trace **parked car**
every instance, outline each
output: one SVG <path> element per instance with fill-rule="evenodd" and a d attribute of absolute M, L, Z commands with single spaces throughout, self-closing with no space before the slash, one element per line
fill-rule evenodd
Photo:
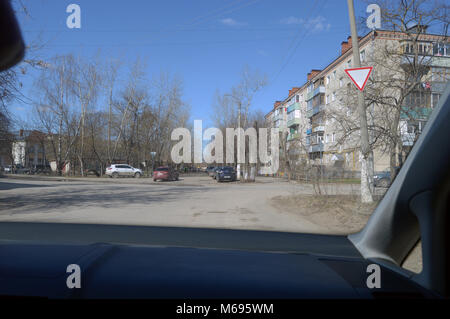
<path fill-rule="evenodd" d="M 12 171 L 12 165 L 8 165 L 4 167 L 4 172 L 7 173 L 11 173 Z"/>
<path fill-rule="evenodd" d="M 87 176 L 91 175 L 95 175 L 96 177 L 100 177 L 100 174 L 98 170 L 94 168 L 89 168 L 91 169 L 85 169 L 84 174 Z"/>
<path fill-rule="evenodd" d="M 34 165 L 32 168 L 30 173 L 33 174 L 42 174 L 49 175 L 51 173 L 51 169 L 50 165 Z"/>
<path fill-rule="evenodd" d="M 217 167 L 213 166 L 208 166 L 206 169 L 206 174 L 207 172 L 208 176 L 213 177 L 213 176 L 215 173 L 215 168 Z"/>
<path fill-rule="evenodd" d="M 167 166 L 162 166 L 164 167 L 159 167 L 154 170 L 153 175 L 153 181 L 162 180 L 168 181 L 171 180 L 177 180 L 179 179 L 179 175 L 177 171 L 176 170 L 172 168 Z"/>
<path fill-rule="evenodd" d="M 377 187 L 389 187 L 389 186 L 391 182 L 391 176 L 389 171 L 383 171 L 385 172 L 381 172 L 374 175 L 374 186 Z"/>
<path fill-rule="evenodd" d="M 109 176 L 110 177 L 116 178 L 121 176 L 138 178 L 142 176 L 143 175 L 142 170 L 138 169 L 126 164 L 112 164 L 112 165 L 106 168 L 106 170 L 105 174 Z"/>
<path fill-rule="evenodd" d="M 20 164 L 16 164 L 18 165 L 15 165 L 14 169 L 14 173 L 17 174 L 29 174 L 31 173 L 31 169 Z"/>
<path fill-rule="evenodd" d="M 219 166 L 217 167 L 215 167 L 213 172 L 212 177 L 214 179 L 216 179 L 217 175 L 217 172 L 223 167 Z"/>
<path fill-rule="evenodd" d="M 234 168 L 229 166 L 224 166 L 226 167 L 221 167 L 218 171 L 217 169 L 215 180 L 216 178 L 217 182 L 228 181 L 236 181 L 236 172 Z"/>
<path fill-rule="evenodd" d="M 392 182 L 391 177 L 390 170 L 385 170 L 387 171 L 380 172 L 374 175 L 374 186 L 377 187 L 385 187 L 385 188 L 389 187 Z M 399 172 L 400 170 L 400 167 L 394 167 L 395 172 L 396 176 Z"/>

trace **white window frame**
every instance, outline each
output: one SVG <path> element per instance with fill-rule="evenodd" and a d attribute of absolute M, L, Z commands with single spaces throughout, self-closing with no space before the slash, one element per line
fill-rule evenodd
<path fill-rule="evenodd" d="M 361 62 L 365 62 L 366 57 L 365 52 L 365 50 L 361 50 L 360 53 L 360 60 Z"/>

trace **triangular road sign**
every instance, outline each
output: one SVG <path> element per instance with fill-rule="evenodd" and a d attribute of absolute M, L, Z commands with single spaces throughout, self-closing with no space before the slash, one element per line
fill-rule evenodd
<path fill-rule="evenodd" d="M 356 86 L 362 92 L 372 71 L 373 67 L 359 67 L 361 68 L 356 68 L 346 69 L 344 70 Z"/>

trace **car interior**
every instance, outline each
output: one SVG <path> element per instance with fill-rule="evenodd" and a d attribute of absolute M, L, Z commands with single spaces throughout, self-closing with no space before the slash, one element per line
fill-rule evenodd
<path fill-rule="evenodd" d="M 276 299 L 317 298 L 359 299 L 398 298 L 450 298 L 450 149 L 448 139 L 450 132 L 450 85 L 446 89 L 419 138 L 395 179 L 365 226 L 360 232 L 349 235 L 324 235 L 269 231 L 170 227 L 16 222 L 0 222 L 0 296 L 56 298 L 118 299 L 211 298 L 272 298 Z M 0 32 L 0 70 L 6 70 L 23 59 L 25 47 L 16 19 L 8 1 L 1 0 L 0 5 L 0 28 L 9 32 Z M 423 271 L 417 274 L 402 268 L 402 263 L 420 239 L 422 243 Z M 66 285 L 68 264 L 80 264 L 82 283 L 81 289 L 68 289 Z M 380 284 L 376 289 L 367 287 L 370 265 L 377 265 L 381 271 Z"/>

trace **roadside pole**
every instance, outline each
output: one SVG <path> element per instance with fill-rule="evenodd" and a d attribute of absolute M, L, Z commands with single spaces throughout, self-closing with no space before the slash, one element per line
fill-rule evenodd
<path fill-rule="evenodd" d="M 236 179 L 240 181 L 241 174 L 240 171 L 241 170 L 240 165 L 240 156 L 241 158 L 240 149 L 240 137 L 241 119 L 241 104 L 239 100 L 238 109 L 238 126 L 237 145 L 237 166 Z M 244 138 L 244 142 L 245 144 L 245 140 Z"/>
<path fill-rule="evenodd" d="M 370 164 L 371 152 L 369 140 L 367 117 L 363 91 L 358 90 L 357 94 L 358 102 L 358 111 L 360 118 L 360 144 L 362 156 L 361 163 L 361 201 L 365 203 L 373 202 L 373 197 L 371 192 L 369 172 L 372 171 L 369 167 Z M 347 0 L 351 32 L 353 56 L 353 67 L 357 68 L 361 67 L 359 48 L 359 40 L 357 34 L 353 0 Z"/>

